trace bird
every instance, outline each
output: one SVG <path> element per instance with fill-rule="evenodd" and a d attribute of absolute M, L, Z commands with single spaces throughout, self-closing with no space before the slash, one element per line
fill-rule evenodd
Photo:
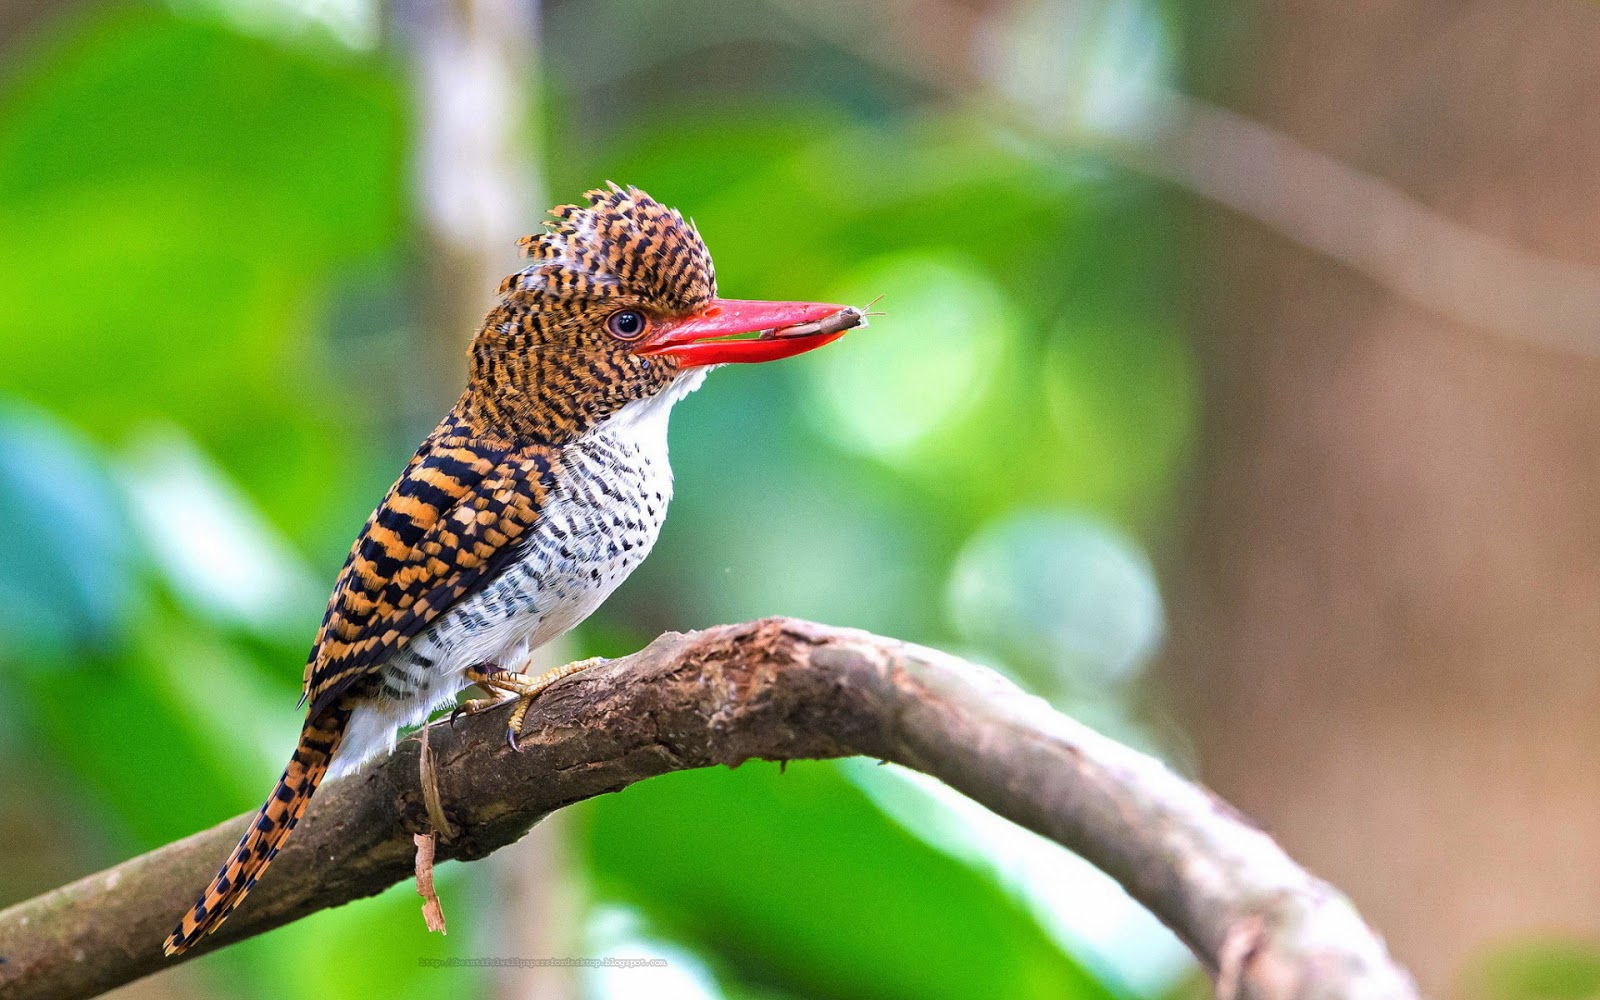
<path fill-rule="evenodd" d="M 301 703 L 308 710 L 297 746 L 275 787 L 219 871 L 163 944 L 167 956 L 180 954 L 222 925 L 272 863 L 324 778 L 347 774 L 393 747 L 399 730 L 422 723 L 474 684 L 490 695 L 461 705 L 470 712 L 515 698 L 506 736 L 514 750 L 531 701 L 545 688 L 592 663 L 584 660 L 531 678 L 524 670 L 529 654 L 587 619 L 649 553 L 663 522 L 673 485 L 667 450 L 668 414 L 717 365 L 777 360 L 820 347 L 866 321 L 860 309 L 826 303 L 719 299 L 713 261 L 695 225 L 637 188 L 610 183 L 551 211 L 540 232 L 518 241 L 526 264 L 500 284 L 499 297 L 470 344 L 468 387 L 415 453 L 358 534 L 336 582 L 305 666 Z"/>

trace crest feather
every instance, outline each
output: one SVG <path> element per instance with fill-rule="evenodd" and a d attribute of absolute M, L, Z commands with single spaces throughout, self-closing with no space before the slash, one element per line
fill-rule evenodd
<path fill-rule="evenodd" d="M 530 263 L 508 279 L 501 291 L 509 295 L 521 293 L 559 300 L 604 298 L 619 295 L 635 296 L 670 312 L 690 312 L 715 295 L 715 275 L 711 258 L 695 226 L 675 210 L 656 201 L 640 189 L 608 182 L 607 186 L 584 193 L 585 204 L 569 204 L 552 209 L 544 232 L 519 239 L 519 247 Z"/>

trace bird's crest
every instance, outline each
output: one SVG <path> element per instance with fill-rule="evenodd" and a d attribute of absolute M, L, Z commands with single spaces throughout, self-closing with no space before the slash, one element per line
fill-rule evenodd
<path fill-rule="evenodd" d="M 545 223 L 546 232 L 522 238 L 519 244 L 531 263 L 505 281 L 501 291 L 506 295 L 528 294 L 555 300 L 579 300 L 624 295 L 636 296 L 674 311 L 691 311 L 715 296 L 715 274 L 711 258 L 695 226 L 674 209 L 663 206 L 638 188 L 611 185 L 585 193 L 585 205 L 566 205 L 550 210 L 554 220 Z"/>

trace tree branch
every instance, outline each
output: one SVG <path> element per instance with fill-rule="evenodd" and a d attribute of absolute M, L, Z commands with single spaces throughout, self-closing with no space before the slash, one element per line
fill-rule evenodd
<path fill-rule="evenodd" d="M 581 674 L 540 697 L 519 755 L 505 747 L 502 711 L 467 718 L 456 731 L 440 723 L 430 734 L 443 806 L 461 835 L 439 845 L 439 858 L 476 859 L 518 839 L 540 818 L 559 808 L 669 771 L 763 759 L 831 758 L 859 754 L 895 761 L 937 777 L 997 812 L 1075 851 L 1113 876 L 1178 934 L 1216 977 L 1224 996 L 1276 1000 L 1345 997 L 1415 999 L 1415 987 L 1341 894 L 1296 866 L 1267 835 L 1222 802 L 1150 758 L 1084 728 L 990 671 L 936 651 L 862 633 L 787 619 L 771 619 L 684 635 L 666 634 L 640 652 Z M 88 997 L 163 968 L 161 939 L 239 836 L 248 817 L 242 816 L 0 913 L 0 998 Z M 406 740 L 390 759 L 323 789 L 261 885 L 219 931 L 180 960 L 384 889 L 413 875 L 413 833 L 427 828 L 415 740 Z"/>

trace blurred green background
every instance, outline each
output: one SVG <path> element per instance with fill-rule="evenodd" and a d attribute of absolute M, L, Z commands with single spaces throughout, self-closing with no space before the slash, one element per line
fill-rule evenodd
<path fill-rule="evenodd" d="M 1196 333 L 1190 302 L 1208 219 L 1147 162 L 1169 87 L 1231 92 L 1245 72 L 1235 56 L 1273 41 L 1252 10 L 1157 0 L 921 4 L 552 2 L 377 5 L 373 0 L 189 0 L 141 4 L 68 1 L 14 8 L 0 23 L 0 867 L 1 906 L 257 806 L 293 743 L 300 668 L 329 584 L 364 516 L 461 384 L 463 347 L 513 249 L 544 210 L 608 179 L 638 185 L 697 219 L 727 295 L 877 303 L 885 315 L 827 350 L 759 370 L 723 371 L 678 409 L 671 436 L 679 493 L 655 554 L 562 653 L 620 655 L 666 631 L 786 613 L 932 644 L 996 666 L 1102 730 L 1194 769 L 1206 756 L 1150 690 L 1169 620 L 1154 566 L 1184 561 L 1185 486 L 1208 460 L 1204 396 L 1228 392 L 1234 359 Z M 571 810 L 501 858 L 440 869 L 449 936 L 426 935 L 411 886 L 300 922 L 126 989 L 127 997 L 669 997 L 791 998 L 1154 997 L 1197 987 L 1194 965 L 1171 935 L 1086 864 L 913 775 L 867 761 L 677 774 Z M 1594 995 L 1593 923 L 1560 921 L 1504 962 L 1477 948 L 1469 989 L 1490 996 Z M 422 967 L 418 959 L 553 955 L 666 957 L 666 968 L 566 971 Z"/>

